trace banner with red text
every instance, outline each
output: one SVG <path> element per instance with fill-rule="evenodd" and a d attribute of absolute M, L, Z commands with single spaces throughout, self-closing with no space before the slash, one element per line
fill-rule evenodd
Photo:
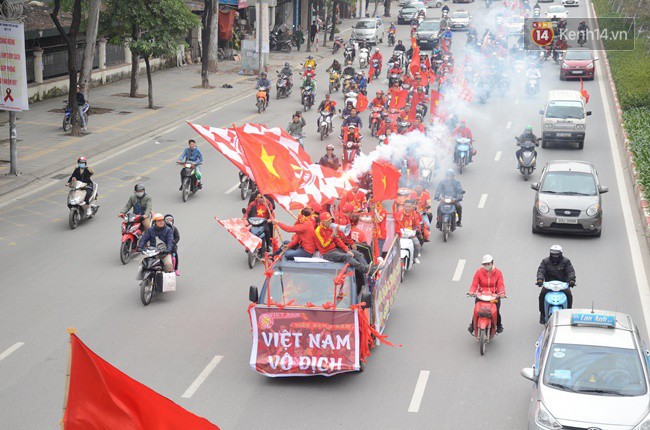
<path fill-rule="evenodd" d="M 382 334 L 390 314 L 391 307 L 397 295 L 401 282 L 402 271 L 399 238 L 396 237 L 391 244 L 386 256 L 384 265 L 372 291 L 372 298 L 374 313 L 374 322 L 376 331 Z"/>
<path fill-rule="evenodd" d="M 250 362 L 251 367 L 259 373 L 271 377 L 311 376 L 315 375 L 330 376 L 340 373 L 360 370 L 359 361 L 359 322 L 357 310 L 349 309 L 299 308 L 278 308 L 273 306 L 257 305 L 250 309 L 253 337 L 253 341 Z"/>

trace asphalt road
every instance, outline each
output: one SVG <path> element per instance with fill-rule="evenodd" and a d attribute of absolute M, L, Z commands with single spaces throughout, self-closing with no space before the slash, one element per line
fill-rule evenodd
<path fill-rule="evenodd" d="M 226 429 L 272 428 L 488 429 L 524 429 L 531 383 L 519 376 L 519 369 L 532 364 L 535 341 L 542 329 L 537 320 L 537 288 L 533 285 L 537 266 L 553 243 L 560 243 L 577 270 L 574 306 L 594 306 L 631 313 L 647 339 L 634 265 L 628 234 L 639 221 L 634 207 L 622 206 L 601 92 L 602 66 L 596 80 L 585 85 L 592 97 L 585 150 L 557 148 L 539 150 L 539 165 L 554 159 L 583 159 L 595 163 L 602 183 L 612 190 L 604 196 L 604 229 L 601 239 L 532 235 L 530 229 L 533 192 L 515 168 L 513 136 L 531 123 L 539 134 L 539 114 L 548 89 L 577 89 L 580 83 L 559 81 L 559 67 L 548 62 L 543 69 L 542 95 L 532 98 L 524 97 L 515 85 L 508 96 L 493 98 L 485 105 L 471 104 L 466 117 L 477 141 L 478 155 L 460 179 L 466 191 L 463 225 L 446 244 L 434 230 L 431 243 L 424 247 L 422 261 L 402 284 L 385 333 L 402 348 L 381 347 L 374 349 L 364 372 L 328 378 L 270 379 L 258 375 L 248 367 L 251 341 L 246 311 L 248 286 L 262 282 L 262 269 L 248 270 L 244 251 L 212 218 L 239 217 L 242 204 L 236 188 L 237 170 L 206 143 L 198 141 L 207 160 L 203 169 L 205 188 L 184 204 L 178 191 L 179 169 L 173 162 L 194 134 L 188 126 L 174 129 L 95 166 L 101 195 L 99 215 L 72 232 L 68 226 L 64 182 L 0 206 L 0 263 L 3 273 L 0 301 L 0 429 L 54 429 L 61 416 L 68 343 L 66 329 L 73 326 L 92 349 L 121 370 L 183 406 Z M 119 259 L 120 222 L 116 217 L 137 180 L 142 181 L 153 198 L 155 212 L 173 213 L 180 231 L 181 275 L 176 293 L 159 296 L 146 308 L 141 305 L 136 277 L 137 261 L 123 267 Z M 466 332 L 473 304 L 464 296 L 482 254 L 491 253 L 504 274 L 509 298 L 502 305 L 505 332 L 490 344 L 487 356 L 480 357 L 477 343 Z M 193 121 L 216 127 L 249 121 L 284 127 L 300 104 L 296 92 L 287 100 L 272 100 L 270 109 L 258 116 L 252 95 Z M 325 151 L 315 132 L 316 112 L 308 112 L 306 148 L 315 160 Z M 212 372 L 188 399 L 181 397 L 215 356 L 222 357 Z M 324 66 L 317 67 L 319 102 L 326 89 Z M 482 3 L 464 5 L 479 21 L 486 11 Z M 455 57 L 460 60 L 465 34 L 454 34 Z M 369 94 L 387 85 L 381 81 L 371 84 Z M 366 152 L 375 144 L 366 128 Z M 400 25 L 399 36 L 406 41 L 408 28 Z M 633 225 L 625 225 L 624 213 L 632 214 Z M 583 4 L 570 16 L 586 11 Z M 647 249 L 644 244 L 642 259 L 647 263 Z M 380 47 L 386 58 L 390 48 Z M 338 143 L 333 135 L 325 143 Z"/>

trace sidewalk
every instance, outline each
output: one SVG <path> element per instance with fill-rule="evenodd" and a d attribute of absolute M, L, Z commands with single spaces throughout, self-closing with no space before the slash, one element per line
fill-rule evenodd
<path fill-rule="evenodd" d="M 18 176 L 9 175 L 9 140 L 8 115 L 0 115 L 0 197 L 39 180 L 50 180 L 55 173 L 66 168 L 72 169 L 78 157 L 83 155 L 89 159 L 131 143 L 166 126 L 170 126 L 184 119 L 191 119 L 221 105 L 232 102 L 233 97 L 252 93 L 258 77 L 239 75 L 240 62 L 224 61 L 219 64 L 220 72 L 210 76 L 211 89 L 200 89 L 200 64 L 189 65 L 155 72 L 152 76 L 155 110 L 147 109 L 147 87 L 146 76 L 141 76 L 139 82 L 139 92 L 144 98 L 128 98 L 131 80 L 127 79 L 92 89 L 89 96 L 91 111 L 87 131 L 80 137 L 73 137 L 62 130 L 63 108 L 62 100 L 66 97 L 50 99 L 32 104 L 29 111 L 17 113 L 18 157 Z M 270 79 L 274 82 L 275 74 L 288 61 L 296 71 L 310 54 L 320 64 L 324 64 L 323 58 L 331 57 L 331 41 L 328 47 L 319 46 L 319 53 L 313 46 L 311 53 L 293 51 L 289 54 L 279 53 L 270 54 L 268 67 Z M 340 28 L 348 28 L 351 21 L 346 19 Z M 221 88 L 225 83 L 232 85 L 231 89 Z"/>

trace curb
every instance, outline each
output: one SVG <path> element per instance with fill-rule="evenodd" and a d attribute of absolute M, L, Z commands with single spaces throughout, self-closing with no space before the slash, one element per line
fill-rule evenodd
<path fill-rule="evenodd" d="M 650 202 L 643 196 L 643 187 L 638 181 L 638 174 L 635 161 L 634 156 L 630 148 L 630 141 L 624 125 L 623 112 L 619 100 L 606 50 L 602 48 L 602 54 L 605 59 L 604 65 L 607 72 L 607 76 L 612 94 L 623 142 L 627 164 L 629 168 L 629 173 L 641 218 L 643 230 L 643 235 L 650 247 Z M 590 2 L 591 11 L 594 17 L 598 17 L 597 16 L 593 2 Z"/>

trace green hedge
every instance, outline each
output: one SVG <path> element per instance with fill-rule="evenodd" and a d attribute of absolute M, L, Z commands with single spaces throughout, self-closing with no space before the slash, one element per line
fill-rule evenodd
<path fill-rule="evenodd" d="M 650 199 L 650 108 L 635 108 L 624 111 L 624 125 L 631 143 L 630 147 L 634 155 L 639 181 L 643 187 L 645 197 Z"/>

